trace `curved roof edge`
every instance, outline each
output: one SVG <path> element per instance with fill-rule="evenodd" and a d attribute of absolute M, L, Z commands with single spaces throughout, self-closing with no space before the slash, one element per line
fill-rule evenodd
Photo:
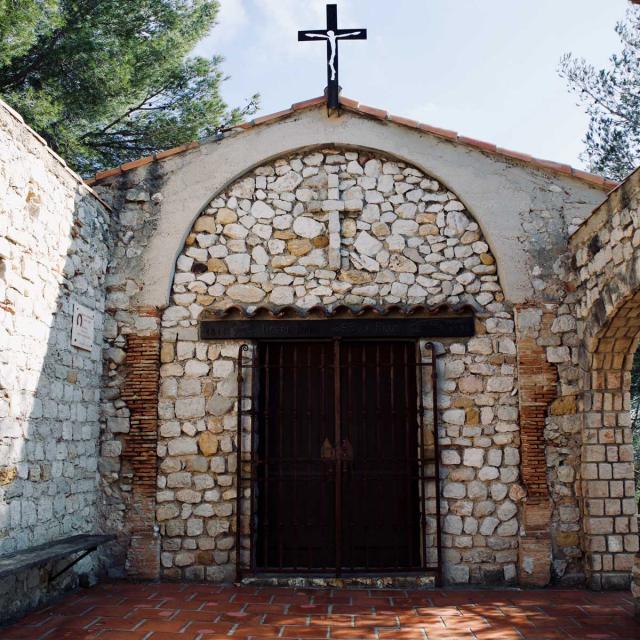
<path fill-rule="evenodd" d="M 344 97 L 340 97 L 340 104 L 346 111 L 377 120 L 386 121 L 432 135 L 488 153 L 496 155 L 540 169 L 575 178 L 602 190 L 609 191 L 618 187 L 619 183 L 572 167 L 568 165 L 537 158 L 530 155 L 499 147 L 491 143 L 460 135 L 454 131 L 443 129 L 391 114 L 386 111 L 361 104 L 357 101 Z M 114 168 L 96 173 L 94 177 L 86 181 L 86 185 L 92 185 L 102 180 L 137 168 L 199 147 L 213 139 L 209 138 L 200 142 L 196 141 L 129 162 Z M 227 136 L 237 134 L 262 125 L 280 120 L 303 110 L 320 107 L 326 103 L 326 98 L 322 96 L 294 104 L 288 109 L 260 117 L 222 132 L 221 136 L 212 140 L 223 139 Z"/>

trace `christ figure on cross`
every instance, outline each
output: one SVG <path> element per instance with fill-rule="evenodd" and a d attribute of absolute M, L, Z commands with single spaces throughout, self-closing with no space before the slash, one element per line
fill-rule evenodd
<path fill-rule="evenodd" d="M 298 38 L 299 41 L 324 40 L 327 42 L 327 69 L 328 79 L 327 96 L 329 110 L 339 108 L 339 87 L 338 78 L 339 74 L 338 57 L 338 40 L 363 40 L 367 38 L 367 29 L 349 30 L 338 29 L 337 22 L 337 5 L 327 5 L 327 28 L 324 30 L 311 30 L 299 31 Z"/>
<path fill-rule="evenodd" d="M 319 38 L 328 40 L 330 51 L 329 63 L 330 71 L 330 80 L 336 80 L 336 70 L 335 63 L 337 51 L 337 39 L 350 39 L 350 37 L 360 35 L 362 31 L 348 32 L 337 36 L 333 30 L 328 30 L 326 34 L 312 33 L 303 34 L 309 38 Z"/>

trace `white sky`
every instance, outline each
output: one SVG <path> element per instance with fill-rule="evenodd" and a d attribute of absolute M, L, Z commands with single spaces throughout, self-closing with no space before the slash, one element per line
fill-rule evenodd
<path fill-rule="evenodd" d="M 621 48 L 613 26 L 624 17 L 627 0 L 333 0 L 338 6 L 339 28 L 368 28 L 370 39 L 340 44 L 340 82 L 345 96 L 394 113 L 537 156 L 578 166 L 588 120 L 556 71 L 561 55 L 570 51 L 597 65 L 605 65 L 609 55 Z M 261 114 L 276 112 L 296 102 L 320 95 L 326 84 L 325 43 L 297 42 L 297 30 L 325 28 L 325 0 L 222 0 L 218 26 L 194 51 L 201 55 L 223 54 L 223 71 L 231 77 L 223 84 L 223 96 L 231 107 L 241 104 L 254 93 L 261 93 Z"/>

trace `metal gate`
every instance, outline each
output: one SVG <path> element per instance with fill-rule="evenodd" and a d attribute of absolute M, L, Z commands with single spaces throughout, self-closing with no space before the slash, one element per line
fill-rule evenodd
<path fill-rule="evenodd" d="M 356 340 L 336 339 L 307 341 L 261 341 L 252 347 L 241 345 L 238 360 L 238 437 L 236 549 L 237 578 L 246 570 L 251 574 L 378 575 L 433 571 L 440 579 L 440 508 L 438 496 L 437 385 L 435 346 L 412 340 Z M 423 348 L 431 357 L 423 359 Z"/>

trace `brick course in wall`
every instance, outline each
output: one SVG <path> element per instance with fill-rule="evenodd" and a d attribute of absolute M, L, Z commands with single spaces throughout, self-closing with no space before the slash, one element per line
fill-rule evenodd
<path fill-rule="evenodd" d="M 124 440 L 122 458 L 123 464 L 128 465 L 132 475 L 132 495 L 128 519 L 131 535 L 127 557 L 127 571 L 130 578 L 153 579 L 159 577 L 159 540 L 155 525 L 155 497 L 157 474 L 158 385 L 159 381 L 160 351 L 159 334 L 145 336 L 129 335 L 127 342 L 127 374 L 121 397 L 126 402 L 130 412 L 130 429 Z M 154 311 L 145 315 L 155 315 Z"/>
<path fill-rule="evenodd" d="M 558 375 L 556 366 L 549 362 L 544 337 L 551 333 L 551 326 L 556 316 L 555 309 L 523 306 L 516 310 L 518 365 L 521 448 L 521 476 L 527 492 L 526 500 L 522 505 L 521 520 L 522 524 L 519 548 L 519 579 L 521 584 L 533 586 L 543 586 L 549 583 L 551 576 L 551 563 L 552 559 L 550 525 L 552 511 L 547 478 L 545 427 L 549 406 L 557 396 Z"/>
<path fill-rule="evenodd" d="M 518 375 L 520 382 L 520 413 L 522 473 L 522 479 L 527 489 L 527 503 L 539 503 L 549 500 L 549 491 L 546 476 L 545 446 L 544 433 L 546 418 L 551 401 L 556 400 L 558 376 L 556 367 L 547 361 L 546 349 L 538 343 L 533 336 L 524 336 L 518 339 Z M 556 315 L 549 311 L 543 311 L 541 320 L 540 333 L 548 332 Z"/>

